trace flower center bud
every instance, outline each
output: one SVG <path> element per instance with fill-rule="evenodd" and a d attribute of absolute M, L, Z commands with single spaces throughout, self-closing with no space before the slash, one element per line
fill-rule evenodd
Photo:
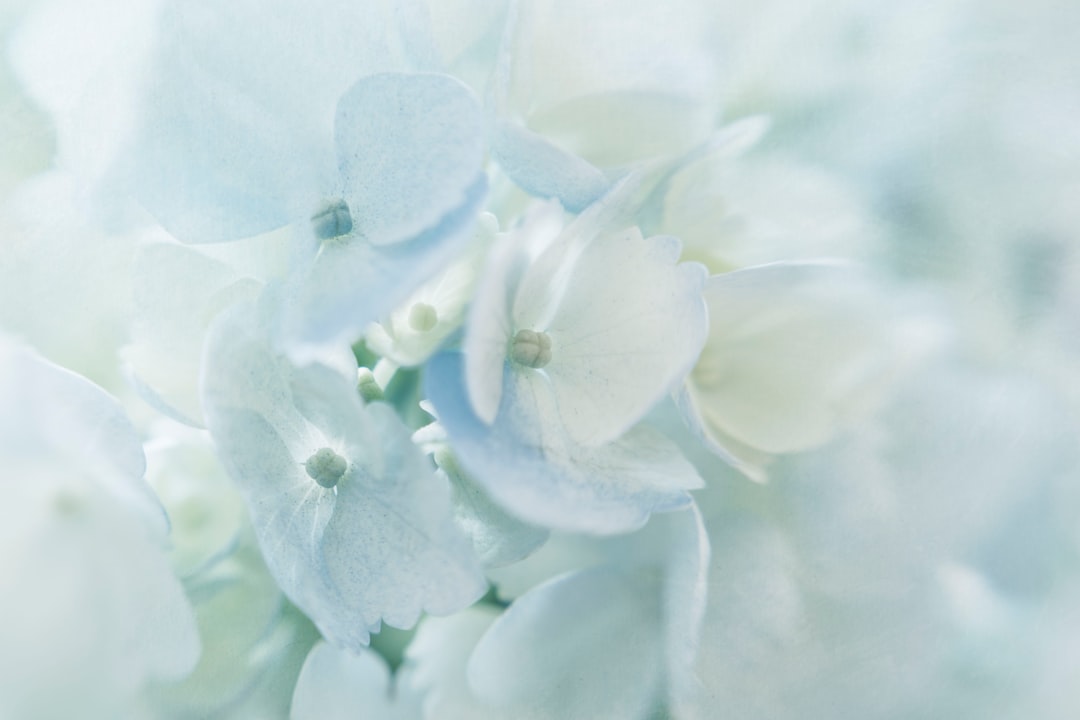
<path fill-rule="evenodd" d="M 343 199 L 336 199 L 326 203 L 322 208 L 311 217 L 314 232 L 317 239 L 323 241 L 346 235 L 352 231 L 353 223 L 349 207 Z"/>
<path fill-rule="evenodd" d="M 325 488 L 333 488 L 345 474 L 348 464 L 346 460 L 331 449 L 325 447 L 318 450 L 308 458 L 304 465 L 307 474 L 321 486 Z"/>
<path fill-rule="evenodd" d="M 367 368 L 361 367 L 358 371 L 357 389 L 364 402 L 367 403 L 384 400 L 385 398 L 383 391 L 376 380 L 372 371 Z"/>
<path fill-rule="evenodd" d="M 552 358 L 550 337 L 543 331 L 538 332 L 533 330 L 524 329 L 518 331 L 513 338 L 510 349 L 510 359 L 517 364 L 536 369 L 546 366 Z"/>
<path fill-rule="evenodd" d="M 438 315 L 436 309 L 432 306 L 422 302 L 417 302 L 410 309 L 408 317 L 408 324 L 414 331 L 421 332 L 427 332 L 434 328 L 438 321 Z"/>

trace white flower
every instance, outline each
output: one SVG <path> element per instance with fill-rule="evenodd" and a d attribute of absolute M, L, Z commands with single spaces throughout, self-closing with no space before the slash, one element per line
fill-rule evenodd
<path fill-rule="evenodd" d="M 795 452 L 822 445 L 871 409 L 886 392 L 898 371 L 938 340 L 932 328 L 916 322 L 905 328 L 865 272 L 851 264 L 824 261 L 762 265 L 711 277 L 704 292 L 709 306 L 709 337 L 679 401 L 689 421 L 709 443 L 755 479 L 764 479 L 763 467 L 771 455 Z"/>
<path fill-rule="evenodd" d="M 699 264 L 678 264 L 679 244 L 675 238 L 644 238 L 636 228 L 598 234 L 589 230 L 597 218 L 586 213 L 555 239 L 549 235 L 559 227 L 549 216 L 559 210 L 555 206 L 497 243 L 470 311 L 463 356 L 438 356 L 427 368 L 426 388 L 460 462 L 496 501 L 521 518 L 541 526 L 597 532 L 619 532 L 641 526 L 653 511 L 683 507 L 690 501 L 685 490 L 701 482 L 674 446 L 657 433 L 636 425 L 647 412 L 686 375 L 698 355 L 706 330 L 705 306 L 701 294 L 706 272 Z"/>

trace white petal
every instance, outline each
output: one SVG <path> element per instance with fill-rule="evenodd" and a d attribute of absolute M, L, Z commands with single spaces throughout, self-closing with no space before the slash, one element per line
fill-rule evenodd
<path fill-rule="evenodd" d="M 476 699 L 470 691 L 466 671 L 468 660 L 476 644 L 501 613 L 498 609 L 489 605 L 477 605 L 447 618 L 424 618 L 406 652 L 409 667 L 413 670 L 411 677 L 412 684 L 423 693 L 425 717 L 447 720 L 497 720 L 506 716 Z"/>
<path fill-rule="evenodd" d="M 784 263 L 751 268 L 710 278 L 706 293 L 710 314 L 709 340 L 691 376 L 690 393 L 708 432 L 729 435 L 748 446 L 772 453 L 793 452 L 822 444 L 872 400 L 902 355 L 892 341 L 891 317 L 878 293 L 855 266 L 824 263 Z"/>
<path fill-rule="evenodd" d="M 497 230 L 497 220 L 488 213 L 481 213 L 477 223 L 473 242 L 466 252 L 451 266 L 416 291 L 383 322 L 369 327 L 365 339 L 369 350 L 404 367 L 420 365 L 437 350 L 444 340 L 461 326 L 479 276 L 481 267 Z M 433 310 L 435 323 L 432 327 L 417 326 L 413 313 L 422 303 Z"/>
<path fill-rule="evenodd" d="M 171 558 L 174 571 L 183 579 L 208 567 L 236 548 L 241 534 L 248 526 L 246 507 L 218 460 L 208 433 L 165 420 L 154 425 L 154 436 L 145 446 L 147 457 L 147 479 L 168 511 L 171 533 Z"/>
<path fill-rule="evenodd" d="M 79 191 L 73 178 L 65 172 L 55 171 L 38 175 L 4 198 L 0 214 L 0 233 L 3 237 L 4 262 L 0 266 L 0 326 L 32 343 L 45 356 L 115 390 L 121 383 L 115 360 L 116 349 L 122 343 L 131 312 L 130 301 L 131 286 L 130 265 L 137 241 L 132 235 L 106 233 L 89 220 L 79 204 Z"/>
<path fill-rule="evenodd" d="M 502 393 L 502 379 L 509 341 L 513 334 L 511 311 L 514 289 L 528 261 L 528 246 L 532 225 L 527 223 L 516 231 L 499 237 L 491 250 L 470 306 L 467 331 L 464 342 L 466 380 L 469 399 L 477 414 L 486 424 L 493 422 L 498 411 Z"/>
<path fill-rule="evenodd" d="M 145 694 L 145 700 L 155 711 L 154 716 L 212 717 L 252 691 L 255 684 L 269 672 L 272 665 L 286 662 L 285 653 L 273 653 L 275 636 L 297 626 L 295 609 L 286 610 L 287 603 L 263 564 L 256 547 L 252 544 L 243 546 L 208 570 L 186 580 L 189 596 L 194 604 L 202 648 L 198 666 L 180 682 L 154 685 Z M 293 641 L 303 647 L 303 637 L 296 631 Z M 304 620 L 310 636 L 315 630 Z"/>
<path fill-rule="evenodd" d="M 638 421 L 691 370 L 703 345 L 707 328 L 706 308 L 702 295 L 706 271 L 697 264 L 677 264 L 680 243 L 672 238 L 643 238 L 636 229 L 598 238 L 586 247 L 571 268 L 565 291 L 550 321 L 540 328 L 551 336 L 552 360 L 544 369 L 551 380 L 562 422 L 572 440 L 587 445 L 598 445 L 615 439 Z"/>

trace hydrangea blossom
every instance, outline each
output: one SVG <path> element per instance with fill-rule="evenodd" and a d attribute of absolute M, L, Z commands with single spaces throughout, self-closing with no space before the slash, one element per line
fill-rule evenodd
<path fill-rule="evenodd" d="M 642 525 L 651 511 L 683 507 L 690 500 L 685 491 L 701 481 L 672 445 L 646 428 L 633 428 L 649 409 L 685 375 L 700 350 L 706 322 L 702 292 L 705 273 L 700 266 L 678 263 L 679 243 L 673 238 L 644 238 L 636 228 L 583 238 L 573 224 L 555 238 L 542 235 L 558 228 L 558 206 L 549 206 L 536 218 L 498 242 L 474 301 L 464 342 L 465 357 L 446 355 L 429 366 L 429 393 L 461 461 L 493 497 L 522 518 L 544 526 L 599 532 L 623 531 Z M 639 290 L 626 294 L 621 283 L 631 282 Z"/>
<path fill-rule="evenodd" d="M 1076 10 L 1063 0 L 907 3 L 900 9 L 847 0 L 670 3 L 485 0 L 236 0 L 25 0 L 0 9 L 0 228 L 11 239 L 0 276 L 0 717 L 585 719 L 1075 717 L 1080 538 L 1077 222 Z"/>
<path fill-rule="evenodd" d="M 348 374 L 322 364 L 298 368 L 273 350 L 253 305 L 240 305 L 218 319 L 207 340 L 202 390 L 208 425 L 228 472 L 241 487 L 251 509 L 253 525 L 269 567 L 284 591 L 335 644 L 356 648 L 384 621 L 399 628 L 414 625 L 421 611 L 449 613 L 468 605 L 483 593 L 482 577 L 463 535 L 459 535 L 450 518 L 448 488 L 433 475 L 403 424 L 385 404 L 364 405 L 355 389 L 355 365 Z"/>

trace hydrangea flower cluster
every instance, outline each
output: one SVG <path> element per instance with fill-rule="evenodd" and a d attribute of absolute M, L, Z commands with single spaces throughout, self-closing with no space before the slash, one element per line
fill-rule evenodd
<path fill-rule="evenodd" d="M 0 284 L 0 717 L 466 720 L 1076 717 L 1080 637 L 1080 431 L 1079 126 L 1069 3 L 1044 0 L 1022 13 L 1006 2 L 918 1 L 898 10 L 859 0 L 665 3 L 545 0 L 28 0 L 2 13 L 0 96 L 15 142 L 0 164 L 5 254 Z M 1015 71 L 1013 50 L 1041 53 Z"/>

